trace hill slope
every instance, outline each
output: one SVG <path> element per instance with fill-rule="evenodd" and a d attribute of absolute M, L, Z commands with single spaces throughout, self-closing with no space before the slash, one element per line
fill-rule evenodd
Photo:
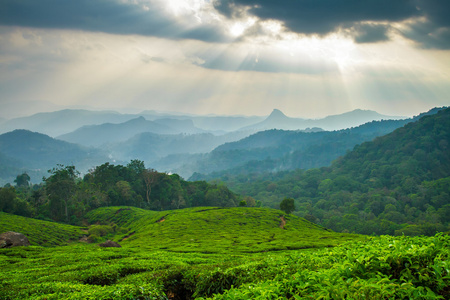
<path fill-rule="evenodd" d="M 160 134 L 175 134 L 180 132 L 164 124 L 160 124 L 156 122 L 147 120 L 143 117 L 139 117 L 119 124 L 107 123 L 96 125 L 84 126 L 78 129 L 73 132 L 58 136 L 58 139 L 87 146 L 93 146 L 97 147 L 106 143 L 113 143 L 126 140 L 137 134 L 144 132 L 150 132 Z"/>
<path fill-rule="evenodd" d="M 298 217 L 291 215 L 283 217 L 283 211 L 263 208 L 224 208 L 202 207 L 160 212 L 147 211 L 136 208 L 122 207 L 109 207 L 107 208 L 100 208 L 91 212 L 87 216 L 89 223 L 114 224 L 121 227 L 128 227 L 130 232 L 116 238 L 123 246 L 157 249 L 164 249 L 177 252 L 201 252 L 212 253 L 235 252 L 258 252 L 278 250 L 298 249 L 336 245 L 347 240 L 358 239 L 358 236 L 334 233 Z"/>
<path fill-rule="evenodd" d="M 38 113 L 27 117 L 22 117 L 9 120 L 0 125 L 0 133 L 8 132 L 17 129 L 23 129 L 35 131 L 54 137 L 60 135 L 73 131 L 85 125 L 103 124 L 109 122 L 116 123 L 124 122 L 136 117 L 135 115 L 126 115 L 111 111 L 92 111 L 86 110 L 67 109 L 53 112 Z"/>
<path fill-rule="evenodd" d="M 384 135 L 410 122 L 417 121 L 423 114 L 410 119 L 374 121 L 357 127 L 336 131 L 308 132 L 276 130 L 271 130 L 260 132 L 238 141 L 221 145 L 197 161 L 190 169 L 203 174 L 196 174 L 190 178 L 194 180 L 220 178 L 226 176 L 257 172 L 269 172 L 291 170 L 299 168 L 306 169 L 329 166 L 331 162 L 352 149 L 356 145 L 366 141 L 371 141 L 376 137 Z M 425 114 L 435 114 L 439 109 L 434 109 Z"/>
<path fill-rule="evenodd" d="M 275 108 L 270 115 L 264 120 L 261 122 L 242 128 L 246 130 L 256 130 L 260 131 L 273 129 L 292 130 L 301 130 L 312 127 L 319 128 L 326 130 L 338 130 L 358 126 L 365 123 L 377 120 L 402 119 L 398 117 L 382 115 L 374 111 L 357 109 L 353 111 L 337 115 L 328 116 L 321 119 L 305 119 L 288 117 L 279 110 Z"/>
<path fill-rule="evenodd" d="M 125 161 L 133 159 L 139 159 L 145 161 L 147 165 L 154 166 L 154 163 L 160 159 L 175 154 L 179 155 L 182 154 L 186 155 L 200 153 L 208 153 L 218 146 L 227 142 L 236 141 L 249 135 L 249 132 L 235 132 L 217 136 L 210 133 L 187 134 L 174 134 L 168 135 L 156 134 L 148 132 L 144 132 L 136 135 L 126 141 L 108 145 L 105 147 L 114 159 Z M 185 159 L 170 159 L 170 164 L 159 164 L 157 169 L 161 171 L 174 171 L 170 166 L 174 164 L 177 166 L 182 165 Z"/>
<path fill-rule="evenodd" d="M 81 236 L 85 234 L 80 227 L 40 220 L 0 212 L 0 233 L 11 231 L 19 232 L 28 237 L 31 245 L 36 246 L 56 246 L 65 245 L 70 242 L 78 241 Z"/>
<path fill-rule="evenodd" d="M 6 164 L 10 170 L 16 170 L 27 171 L 32 178 L 32 182 L 39 182 L 42 178 L 42 176 L 47 175 L 47 170 L 52 168 L 59 164 L 69 165 L 74 164 L 83 172 L 97 164 L 110 160 L 100 150 L 89 148 L 85 148 L 78 145 L 54 139 L 46 135 L 25 130 L 15 130 L 1 135 L 0 136 L 0 157 Z M 10 177 L 12 172 L 6 170 L 0 174 L 0 179 L 11 182 L 12 183 L 14 177 Z"/>

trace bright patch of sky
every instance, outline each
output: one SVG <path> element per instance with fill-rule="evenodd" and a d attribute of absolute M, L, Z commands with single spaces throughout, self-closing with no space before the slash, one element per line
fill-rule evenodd
<path fill-rule="evenodd" d="M 3 107 L 0 117 L 11 117 L 36 111 L 69 107 L 86 107 L 99 109 L 140 110 L 148 109 L 203 114 L 226 114 L 267 115 L 276 107 L 290 116 L 315 118 L 357 109 L 369 109 L 391 115 L 414 115 L 436 106 L 450 105 L 450 22 L 447 16 L 450 12 L 450 2 L 443 0 L 371 0 L 367 1 L 303 0 L 234 0 L 98 0 L 59 0 L 25 1 L 4 0 L 0 5 L 0 103 Z"/>

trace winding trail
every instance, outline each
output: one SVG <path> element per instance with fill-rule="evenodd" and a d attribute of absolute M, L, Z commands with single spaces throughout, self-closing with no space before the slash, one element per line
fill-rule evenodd
<path fill-rule="evenodd" d="M 285 229 L 284 227 L 286 224 L 286 220 L 284 216 L 284 215 L 280 217 L 280 223 L 279 227 L 283 229 Z"/>

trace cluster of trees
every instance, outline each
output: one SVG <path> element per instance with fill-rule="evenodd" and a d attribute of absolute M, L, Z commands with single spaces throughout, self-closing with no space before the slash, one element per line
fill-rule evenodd
<path fill-rule="evenodd" d="M 171 175 L 146 168 L 143 162 L 138 160 L 133 160 L 125 166 L 106 163 L 97 167 L 81 178 L 79 173 L 74 166 L 59 165 L 55 168 L 49 171 L 49 176 L 43 179 L 43 183 L 36 185 L 29 185 L 30 177 L 25 173 L 16 177 L 15 186 L 7 185 L 0 189 L 0 211 L 31 217 L 75 224 L 80 224 L 85 214 L 92 209 L 104 206 L 117 206 L 121 205 L 132 206 L 154 210 L 165 210 L 199 206 L 233 207 L 239 205 L 240 201 L 244 201 L 246 206 L 256 206 L 254 198 L 248 197 L 241 199 L 224 185 L 218 184 L 209 184 L 204 181 L 188 182 L 175 174 Z"/>
<path fill-rule="evenodd" d="M 285 197 L 294 198 L 297 209 L 296 214 L 325 227 L 338 231 L 346 231 L 367 234 L 384 234 L 433 235 L 438 231 L 450 230 L 450 109 L 445 109 L 435 115 L 424 117 L 418 121 L 405 126 L 388 135 L 360 145 L 343 157 L 334 162 L 331 166 L 318 169 L 302 170 L 275 173 L 226 175 L 219 178 L 232 190 L 243 195 L 249 195 L 260 201 L 266 206 L 277 208 L 280 200 Z"/>

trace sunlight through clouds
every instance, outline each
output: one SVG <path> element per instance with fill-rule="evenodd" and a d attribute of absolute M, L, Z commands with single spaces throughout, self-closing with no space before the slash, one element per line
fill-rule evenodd
<path fill-rule="evenodd" d="M 384 11 L 377 6 L 368 11 L 360 7 L 337 7 L 335 12 L 327 10 L 328 0 L 318 1 L 316 7 L 302 6 L 310 0 L 271 2 L 252 0 L 121 0 L 94 2 L 83 0 L 58 6 L 51 0 L 17 2 L 6 0 L 0 7 L 0 96 L 3 102 L 41 100 L 66 105 L 83 105 L 99 108 L 132 106 L 141 109 L 181 110 L 191 113 L 265 114 L 276 108 L 289 110 L 292 116 L 319 116 L 347 111 L 354 108 L 371 109 L 387 114 L 413 114 L 437 106 L 448 105 L 450 97 L 450 57 L 446 44 L 445 34 L 449 27 L 443 18 L 444 14 L 432 5 L 443 2 L 417 0 L 421 10 L 403 3 L 382 2 L 392 11 Z M 34 11 L 33 16 L 27 15 L 24 11 Z M 304 16 L 303 22 L 295 16 Z M 313 16 L 305 15 L 310 9 Z"/>

